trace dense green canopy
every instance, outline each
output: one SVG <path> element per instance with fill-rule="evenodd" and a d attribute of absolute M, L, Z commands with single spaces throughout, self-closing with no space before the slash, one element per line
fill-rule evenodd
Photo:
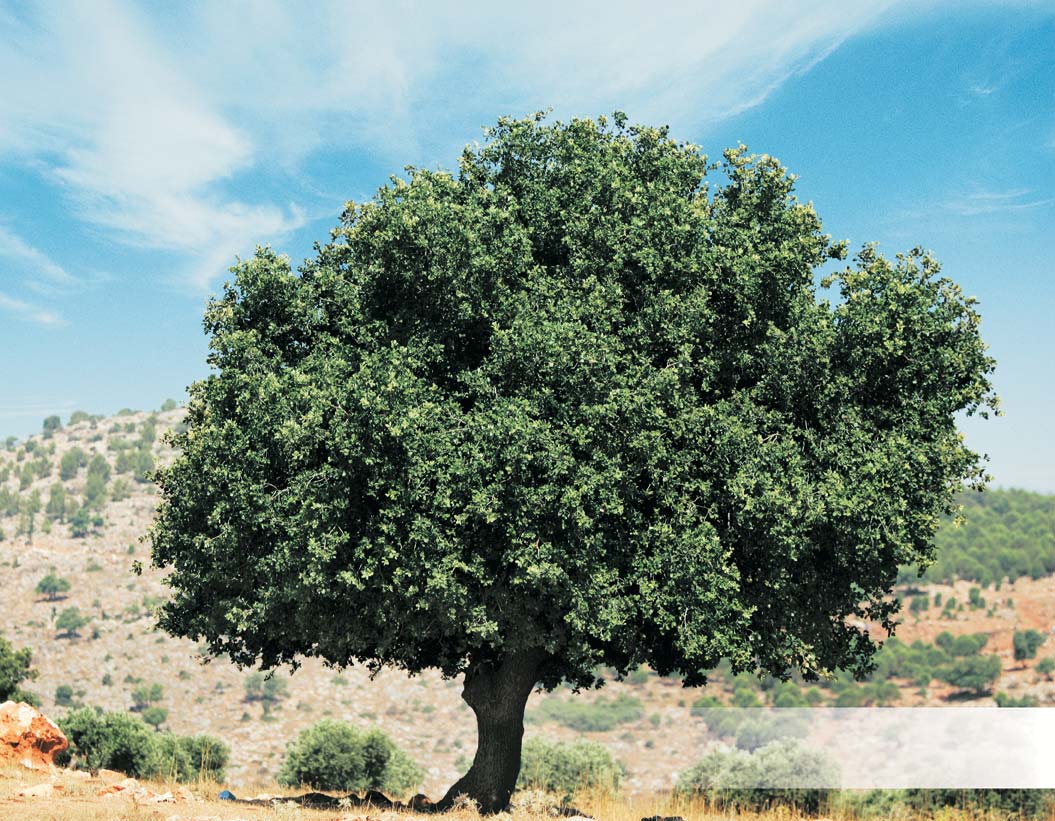
<path fill-rule="evenodd" d="M 174 598 L 163 609 L 162 624 L 242 663 L 294 663 L 303 656 L 457 674 L 520 652 L 538 654 L 537 682 L 590 685 L 600 663 L 625 671 L 645 662 L 698 684 L 719 659 L 776 673 L 866 667 L 874 647 L 852 618 L 889 619 L 898 565 L 930 560 L 934 530 L 965 482 L 983 482 L 978 456 L 965 447 L 953 417 L 994 406 L 974 303 L 919 249 L 890 261 L 866 245 L 851 268 L 829 279 L 839 289 L 834 305 L 818 296 L 817 271 L 845 250 L 827 237 L 813 208 L 794 199 L 792 178 L 776 160 L 733 148 L 718 165 L 661 129 L 628 126 L 619 114 L 611 120 L 500 120 L 483 146 L 464 151 L 458 174 L 411 169 L 364 204 L 350 203 L 330 241 L 295 274 L 286 258 L 264 248 L 232 269 L 236 278 L 206 311 L 212 374 L 192 387 L 187 431 L 174 437 L 182 455 L 157 477 L 164 496 L 153 533 L 153 562 L 169 569 Z"/>

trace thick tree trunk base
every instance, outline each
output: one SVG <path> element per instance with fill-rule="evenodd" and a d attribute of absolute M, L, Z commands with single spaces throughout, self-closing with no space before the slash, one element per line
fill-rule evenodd
<path fill-rule="evenodd" d="M 507 657 L 500 665 L 475 667 L 466 674 L 462 697 L 473 710 L 477 718 L 478 746 L 474 760 L 468 772 L 453 785 L 435 806 L 440 810 L 450 809 L 462 796 L 475 802 L 481 813 L 492 814 L 506 810 L 520 771 L 524 713 L 527 700 L 536 683 L 541 653 L 521 653 Z"/>

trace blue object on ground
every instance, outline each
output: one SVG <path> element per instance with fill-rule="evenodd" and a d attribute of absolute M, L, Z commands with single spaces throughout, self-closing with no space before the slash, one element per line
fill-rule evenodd
<path fill-rule="evenodd" d="M 237 800 L 234 794 L 229 791 L 225 789 L 219 793 L 218 800 L 230 801 Z"/>

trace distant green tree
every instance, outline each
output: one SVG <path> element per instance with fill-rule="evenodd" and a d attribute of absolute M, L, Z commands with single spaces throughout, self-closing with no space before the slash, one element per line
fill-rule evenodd
<path fill-rule="evenodd" d="M 61 706 L 68 707 L 73 705 L 74 693 L 73 687 L 67 684 L 62 684 L 56 688 L 54 700 L 57 706 Z"/>
<path fill-rule="evenodd" d="M 81 410 L 76 410 L 71 413 L 68 423 L 71 426 L 84 421 L 90 421 L 94 418 L 93 415 Z"/>
<path fill-rule="evenodd" d="M 83 507 L 95 510 L 101 510 L 105 504 L 107 497 L 107 483 L 99 474 L 92 474 L 87 477 L 85 483 Z"/>
<path fill-rule="evenodd" d="M 65 481 L 73 479 L 81 468 L 87 466 L 88 462 L 87 454 L 79 447 L 73 447 L 64 453 L 60 461 L 60 478 Z"/>
<path fill-rule="evenodd" d="M 142 483 L 150 481 L 150 476 L 154 470 L 155 464 L 152 453 L 148 449 L 142 448 L 133 452 L 132 461 L 132 468 L 135 480 Z"/>
<path fill-rule="evenodd" d="M 101 454 L 95 454 L 92 458 L 88 465 L 87 475 L 90 477 L 97 476 L 102 479 L 104 484 L 109 481 L 111 474 L 111 467 L 105 456 Z"/>
<path fill-rule="evenodd" d="M 38 671 L 31 667 L 32 653 L 28 647 L 16 651 L 7 639 L 0 637 L 0 703 L 8 700 L 19 701 L 25 701 L 36 704 L 38 699 L 22 690 L 20 686 L 22 682 L 37 679 Z"/>
<path fill-rule="evenodd" d="M 935 638 L 935 644 L 947 652 L 950 656 L 959 657 L 976 655 L 985 647 L 989 639 L 987 634 L 981 633 L 954 635 L 947 631 L 944 631 Z"/>
<path fill-rule="evenodd" d="M 35 591 L 38 595 L 46 596 L 49 601 L 53 601 L 61 597 L 61 595 L 69 591 L 71 586 L 69 580 L 63 577 L 58 576 L 52 571 L 47 574 L 40 580 L 36 586 Z"/>
<path fill-rule="evenodd" d="M 60 417 L 52 415 L 44 419 L 43 424 L 43 434 L 45 438 L 51 438 L 54 434 L 56 432 L 62 428 L 62 423 Z"/>
<path fill-rule="evenodd" d="M 60 637 L 71 638 L 79 634 L 77 631 L 88 623 L 88 620 L 82 615 L 77 607 L 71 607 L 62 611 L 56 619 L 55 626 L 58 631 Z"/>
<path fill-rule="evenodd" d="M 22 497 L 20 503 L 19 533 L 26 536 L 27 543 L 31 542 L 36 529 L 36 518 L 42 508 L 41 493 L 35 488 L 32 492 Z"/>
<path fill-rule="evenodd" d="M 947 683 L 964 691 L 970 691 L 977 695 L 981 695 L 991 688 L 1001 672 L 1001 665 L 1000 658 L 995 655 L 976 655 L 956 659 L 939 672 L 939 678 Z"/>
<path fill-rule="evenodd" d="M 132 692 L 133 710 L 140 711 L 144 711 L 150 706 L 159 701 L 163 698 L 163 686 L 159 683 L 154 683 L 150 685 L 142 685 L 135 688 Z"/>
<path fill-rule="evenodd" d="M 131 486 L 126 479 L 119 478 L 113 482 L 110 488 L 110 498 L 115 502 L 121 501 L 130 497 L 132 492 Z"/>
<path fill-rule="evenodd" d="M 53 520 L 64 521 L 67 511 L 67 495 L 64 485 L 60 482 L 56 482 L 49 488 L 49 497 L 45 511 L 46 515 Z"/>
<path fill-rule="evenodd" d="M 1055 672 L 1055 658 L 1047 657 L 1040 660 L 1037 664 L 1035 668 L 1037 672 L 1043 675 L 1050 680 Z"/>
<path fill-rule="evenodd" d="M 160 727 L 167 720 L 168 710 L 159 706 L 153 705 L 145 708 L 142 712 L 143 721 L 158 731 Z"/>
<path fill-rule="evenodd" d="M 1016 631 L 1013 636 L 1013 652 L 1015 661 L 1024 661 L 1035 657 L 1040 647 L 1045 643 L 1046 637 L 1043 633 L 1033 629 L 1022 631 Z"/>
<path fill-rule="evenodd" d="M 178 407 L 176 400 L 169 398 L 164 401 L 159 409 L 163 412 L 174 410 Z"/>

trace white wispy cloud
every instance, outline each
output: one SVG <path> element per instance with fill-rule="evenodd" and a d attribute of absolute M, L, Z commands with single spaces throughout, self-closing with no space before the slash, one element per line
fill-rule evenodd
<path fill-rule="evenodd" d="M 56 286 L 75 286 L 81 284 L 79 279 L 71 274 L 42 251 L 32 246 L 4 225 L 0 223 L 0 257 L 16 261 L 21 267 L 25 268 L 28 275 L 41 277 Z"/>
<path fill-rule="evenodd" d="M 33 322 L 37 324 L 48 326 L 60 326 L 66 324 L 61 315 L 56 312 L 27 302 L 4 293 L 0 291 L 0 309 L 14 315 L 19 318 Z"/>
<path fill-rule="evenodd" d="M 1009 214 L 1032 211 L 1055 203 L 1055 197 L 1038 197 L 1031 189 L 1014 189 L 1005 191 L 976 191 L 955 196 L 944 201 L 941 205 L 943 210 L 962 217 L 969 217 L 999 214 Z"/>
<path fill-rule="evenodd" d="M 214 283 L 237 254 L 249 253 L 257 242 L 280 242 L 319 211 L 323 181 L 307 179 L 304 161 L 319 151 L 366 149 L 394 163 L 451 161 L 458 147 L 499 114 L 524 114 L 551 105 L 561 117 L 624 109 L 637 121 L 669 123 L 682 135 L 760 103 L 790 77 L 807 70 L 846 40 L 887 18 L 919 7 L 905 0 L 819 0 L 792 4 L 771 0 L 702 4 L 545 0 L 529 5 L 477 0 L 438 4 L 319 1 L 306 6 L 270 0 L 161 6 L 153 16 L 122 0 L 0 9 L 0 161 L 30 163 L 62 187 L 80 219 L 127 245 L 178 252 L 181 280 L 200 290 Z M 327 196 L 324 211 L 335 214 L 341 200 Z M 294 191 L 275 203 L 272 190 L 284 186 Z"/>

